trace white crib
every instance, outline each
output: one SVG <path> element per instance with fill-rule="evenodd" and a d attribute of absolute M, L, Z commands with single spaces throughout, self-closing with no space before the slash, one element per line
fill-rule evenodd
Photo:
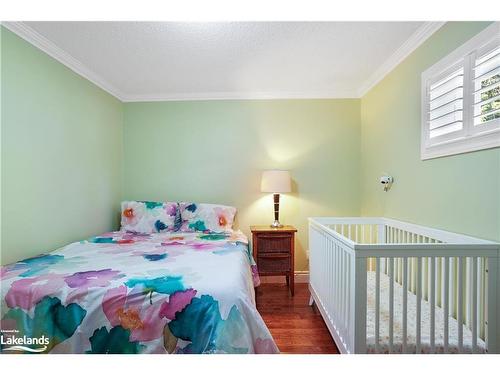
<path fill-rule="evenodd" d="M 385 218 L 359 217 L 353 218 L 309 218 L 309 244 L 311 305 L 315 302 L 327 326 L 341 353 L 500 353 L 500 278 L 500 244 L 463 235 L 425 227 Z"/>

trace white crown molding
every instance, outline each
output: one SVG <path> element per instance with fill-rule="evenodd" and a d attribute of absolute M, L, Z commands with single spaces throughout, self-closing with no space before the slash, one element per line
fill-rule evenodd
<path fill-rule="evenodd" d="M 217 92 L 195 93 L 175 93 L 151 95 L 126 95 L 122 97 L 122 102 L 148 102 L 171 101 L 195 101 L 228 100 L 269 100 L 292 99 L 313 99 L 358 98 L 356 90 L 341 90 L 333 91 L 325 92 L 315 92 L 311 91 L 295 92 L 282 92 L 278 91 L 274 92 Z"/>
<path fill-rule="evenodd" d="M 389 58 L 381 65 L 357 91 L 357 97 L 361 98 L 378 83 L 398 65 L 432 35 L 447 22 L 425 22 L 422 26 L 417 29 Z"/>
<path fill-rule="evenodd" d="M 23 22 L 8 22 L 4 21 L 0 23 L 8 29 L 34 46 L 58 61 L 78 74 L 96 85 L 121 101 L 123 101 L 123 93 L 100 76 L 88 68 L 82 63 L 31 28 Z"/>
<path fill-rule="evenodd" d="M 194 93 L 162 93 L 147 95 L 127 95 L 122 92 L 68 53 L 34 30 L 23 22 L 8 22 L 4 21 L 0 23 L 8 29 L 72 70 L 123 102 L 187 101 L 218 100 L 259 100 L 282 99 L 325 99 L 348 98 L 361 98 L 409 55 L 442 26 L 446 22 L 426 22 L 410 36 L 407 41 L 392 54 L 369 78 L 358 90 L 337 89 L 326 92 L 307 91 L 301 92 L 216 92 Z"/>
<path fill-rule="evenodd" d="M 92 82 L 121 101 L 124 102 L 144 102 L 177 101 L 228 100 L 259 100 L 282 99 L 322 99 L 345 98 L 358 98 L 357 90 L 345 90 L 341 89 L 324 92 L 315 92 L 311 91 L 297 92 L 216 92 L 194 93 L 162 93 L 147 95 L 129 95 L 125 94 L 87 67 L 81 62 L 24 23 L 25 22 L 4 22 L 0 23 L 8 29 L 83 77 Z"/>

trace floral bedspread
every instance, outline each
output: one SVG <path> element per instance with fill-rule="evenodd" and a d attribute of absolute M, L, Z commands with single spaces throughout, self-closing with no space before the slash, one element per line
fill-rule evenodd
<path fill-rule="evenodd" d="M 25 351 L 52 353 L 277 353 L 278 349 L 255 306 L 254 288 L 259 282 L 254 262 L 249 251 L 246 237 L 239 231 L 224 234 L 204 233 L 174 233 L 142 234 L 127 232 L 113 232 L 81 242 L 73 243 L 53 252 L 1 267 L 1 306 L 2 352 Z"/>

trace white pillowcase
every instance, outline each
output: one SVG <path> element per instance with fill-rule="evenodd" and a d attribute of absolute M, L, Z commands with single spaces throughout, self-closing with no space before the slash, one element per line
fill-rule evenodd
<path fill-rule="evenodd" d="M 215 232 L 226 232 L 232 230 L 235 215 L 237 211 L 235 207 L 214 204 L 185 202 L 180 202 L 179 206 L 182 223 L 180 231 L 187 232 L 204 231 Z"/>
<path fill-rule="evenodd" d="M 124 201 L 121 205 L 121 231 L 130 231 L 144 233 L 167 232 L 176 230 L 176 219 L 179 213 L 177 202 L 160 202 L 138 201 Z"/>

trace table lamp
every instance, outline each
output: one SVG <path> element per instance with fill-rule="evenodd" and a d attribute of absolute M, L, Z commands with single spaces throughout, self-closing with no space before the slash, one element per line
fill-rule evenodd
<path fill-rule="evenodd" d="M 281 170 L 266 170 L 262 172 L 261 187 L 261 192 L 269 193 L 273 193 L 274 203 L 274 221 L 270 226 L 274 228 L 279 228 L 284 226 L 279 222 L 279 207 L 280 193 L 286 193 L 291 192 L 291 180 L 289 171 Z"/>

